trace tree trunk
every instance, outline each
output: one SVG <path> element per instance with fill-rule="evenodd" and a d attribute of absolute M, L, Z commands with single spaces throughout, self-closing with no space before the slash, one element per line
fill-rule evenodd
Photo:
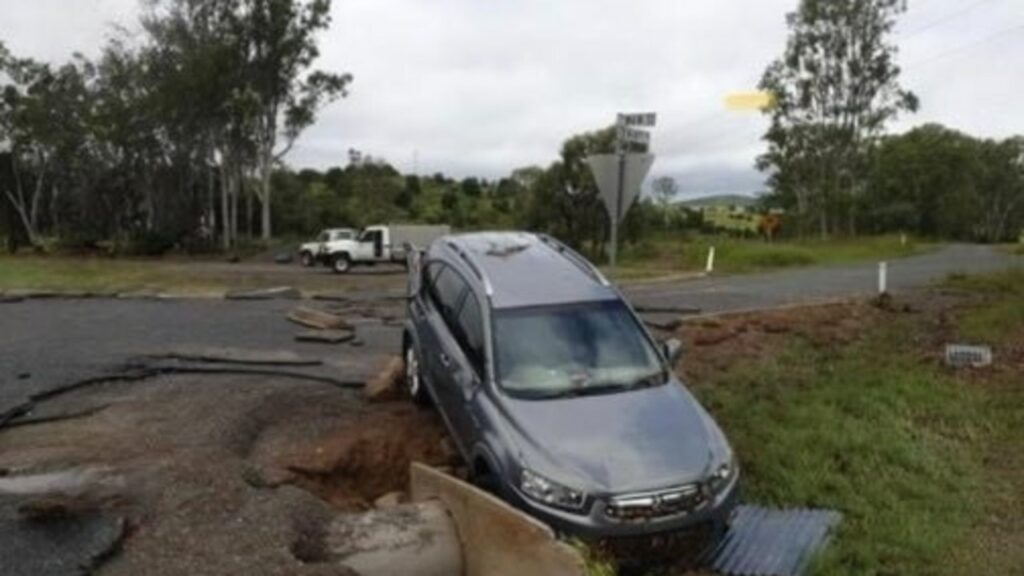
<path fill-rule="evenodd" d="M 253 239 L 253 224 L 254 206 L 253 191 L 243 185 L 246 217 L 245 218 L 245 225 L 247 238 L 251 240 Z"/>
<path fill-rule="evenodd" d="M 207 170 L 207 215 L 204 221 L 204 225 L 207 235 L 203 243 L 212 241 L 215 236 L 216 230 L 216 200 L 215 175 L 212 163 Z M 210 161 L 214 160 L 211 156 Z"/>
<path fill-rule="evenodd" d="M 240 183 L 238 180 L 238 172 L 232 169 L 230 178 L 231 224 L 230 222 L 232 239 L 237 243 L 238 235 L 238 221 L 239 191 Z"/>
<path fill-rule="evenodd" d="M 261 188 L 260 198 L 261 202 L 261 223 L 262 239 L 267 242 L 272 238 L 271 219 L 271 185 L 272 159 L 269 152 L 264 158 L 264 162 L 261 168 L 261 180 L 260 184 Z"/>
<path fill-rule="evenodd" d="M 28 241 L 32 247 L 38 246 L 38 237 L 34 212 L 30 213 L 24 195 L 24 189 L 15 158 L 15 154 L 12 150 L 11 157 L 11 167 L 14 178 L 17 197 L 11 191 L 5 189 L 5 193 L 15 211 L 16 211 L 24 229 Z"/>
<path fill-rule="evenodd" d="M 226 165 L 226 160 L 222 158 L 221 167 L 221 198 L 222 246 L 225 251 L 230 250 L 232 243 L 231 229 L 230 226 L 229 171 Z"/>
<path fill-rule="evenodd" d="M 50 211 L 50 218 L 52 227 L 56 230 L 59 230 L 60 226 L 59 209 L 59 200 L 60 194 L 59 189 L 56 185 L 51 186 Z"/>
<path fill-rule="evenodd" d="M 37 246 L 38 238 L 34 223 L 27 212 L 25 206 L 17 200 L 9 190 L 5 190 L 6 195 L 18 216 L 21 222 L 29 242 L 33 246 Z"/>

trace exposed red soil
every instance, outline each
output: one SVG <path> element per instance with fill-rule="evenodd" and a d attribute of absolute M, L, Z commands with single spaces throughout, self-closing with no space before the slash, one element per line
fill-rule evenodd
<path fill-rule="evenodd" d="M 339 508 L 347 510 L 367 510 L 376 498 L 391 492 L 406 490 L 408 486 L 409 464 L 416 461 L 439 467 L 451 464 L 451 454 L 443 447 L 444 430 L 437 416 L 408 402 L 394 402 L 373 405 L 357 415 L 338 423 L 337 427 L 308 442 L 281 458 L 280 465 L 296 475 L 294 483 L 314 493 Z"/>

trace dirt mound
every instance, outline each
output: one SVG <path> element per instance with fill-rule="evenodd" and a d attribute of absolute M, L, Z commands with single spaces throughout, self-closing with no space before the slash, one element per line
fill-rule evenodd
<path fill-rule="evenodd" d="M 688 321 L 676 330 L 676 336 L 684 342 L 684 350 L 693 352 L 686 355 L 680 367 L 687 378 L 696 381 L 704 381 L 741 359 L 759 359 L 776 353 L 794 336 L 802 338 L 815 347 L 827 348 L 850 343 L 859 337 L 888 312 L 862 302 L 851 302 L 751 313 L 735 314 Z"/>

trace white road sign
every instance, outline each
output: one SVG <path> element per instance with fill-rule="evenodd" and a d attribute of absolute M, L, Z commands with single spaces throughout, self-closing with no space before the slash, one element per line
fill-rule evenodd
<path fill-rule="evenodd" d="M 619 123 L 626 126 L 653 127 L 656 123 L 656 113 L 637 113 L 633 114 L 619 114 Z"/>
<path fill-rule="evenodd" d="M 616 224 L 621 221 L 628 209 L 639 194 L 641 186 L 652 166 L 655 156 L 651 154 L 627 154 L 623 156 L 612 154 L 588 156 L 587 161 L 593 173 L 600 192 L 600 196 L 605 205 Z M 624 170 L 622 176 L 622 188 L 621 205 L 618 196 L 619 192 L 620 158 L 624 158 Z"/>
<path fill-rule="evenodd" d="M 630 128 L 624 126 L 620 127 L 619 136 L 620 142 L 627 143 L 634 143 L 638 144 L 649 145 L 651 136 L 649 132 L 641 130 Z"/>

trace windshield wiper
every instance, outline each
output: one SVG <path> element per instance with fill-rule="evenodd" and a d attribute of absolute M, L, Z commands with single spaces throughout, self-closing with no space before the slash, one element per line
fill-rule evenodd
<path fill-rule="evenodd" d="M 562 389 L 551 391 L 518 391 L 521 396 L 532 399 L 552 399 L 576 397 L 613 393 L 627 389 L 629 387 L 621 384 L 596 384 Z"/>
<path fill-rule="evenodd" d="M 665 383 L 667 379 L 665 372 L 659 370 L 659 371 L 645 375 L 633 381 L 627 388 L 631 390 L 654 387 Z"/>
<path fill-rule="evenodd" d="M 550 391 L 544 390 L 524 390 L 517 392 L 521 396 L 532 399 L 552 399 L 578 397 L 601 395 L 653 387 L 658 386 L 666 382 L 666 375 L 662 370 L 638 378 L 629 383 L 613 382 L 604 382 Z"/>

